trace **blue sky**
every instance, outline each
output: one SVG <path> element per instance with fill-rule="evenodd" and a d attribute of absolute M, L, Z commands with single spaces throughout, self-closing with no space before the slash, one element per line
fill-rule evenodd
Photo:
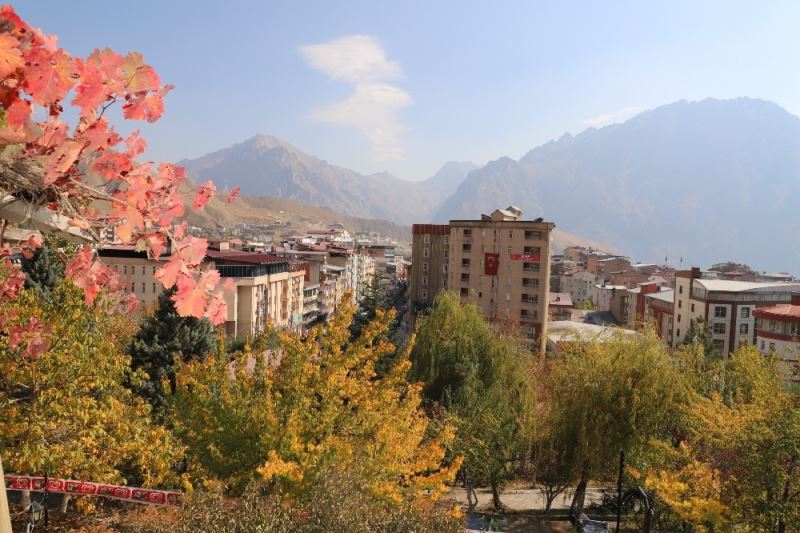
<path fill-rule="evenodd" d="M 387 170 L 406 179 L 430 177 L 446 160 L 471 160 L 481 164 L 505 155 L 517 158 L 533 147 L 563 134 L 623 119 L 639 110 L 679 100 L 747 96 L 772 100 L 800 116 L 800 2 L 671 1 L 667 2 L 485 2 L 390 2 L 140 1 L 124 3 L 41 0 L 13 4 L 28 22 L 60 37 L 60 45 L 76 56 L 107 46 L 121 52 L 138 50 L 175 89 L 167 98 L 166 114 L 158 123 L 141 127 L 150 144 L 149 158 L 175 161 L 229 146 L 259 133 L 278 136 L 327 161 L 365 173 Z"/>

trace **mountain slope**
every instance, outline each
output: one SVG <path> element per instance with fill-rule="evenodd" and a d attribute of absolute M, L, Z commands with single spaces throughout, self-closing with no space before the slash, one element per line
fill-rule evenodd
<path fill-rule="evenodd" d="M 674 263 L 682 256 L 690 263 L 706 264 L 723 259 L 741 260 L 763 269 L 777 270 L 796 269 L 800 258 L 800 135 L 800 120 L 773 103 L 745 98 L 732 100 L 679 101 L 641 114 L 625 122 L 598 129 L 591 128 L 574 137 L 568 135 L 527 152 L 518 162 L 504 158 L 472 172 L 437 212 L 436 220 L 471 217 L 501 205 L 516 204 L 530 217 L 540 216 L 585 237 L 619 244 L 624 251 L 644 260 L 660 260 L 667 255 Z"/>
<path fill-rule="evenodd" d="M 363 176 L 351 170 L 335 166 L 305 153 L 288 143 L 272 137 L 258 135 L 246 141 L 199 158 L 180 162 L 196 182 L 211 180 L 221 189 L 238 185 L 244 195 L 282 197 L 315 206 L 327 207 L 352 216 L 393 220 L 398 223 L 409 224 L 418 220 L 420 216 L 428 216 L 436 206 L 436 200 L 417 184 L 386 174 Z"/>

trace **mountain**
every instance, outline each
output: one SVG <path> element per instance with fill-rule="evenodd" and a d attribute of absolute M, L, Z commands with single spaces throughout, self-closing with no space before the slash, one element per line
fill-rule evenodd
<path fill-rule="evenodd" d="M 479 165 L 468 161 L 464 162 L 455 161 L 451 161 L 444 164 L 437 173 L 418 184 L 428 193 L 436 197 L 440 203 L 451 195 L 466 178 L 470 172 L 479 168 Z"/>
<path fill-rule="evenodd" d="M 504 157 L 470 173 L 450 198 L 443 203 L 434 218 L 438 221 L 468 217 L 510 204 L 518 205 L 529 218 L 541 216 L 576 234 L 619 245 L 625 252 L 641 260 L 659 261 L 666 256 L 676 265 L 681 256 L 689 263 L 705 265 L 724 259 L 738 260 L 764 270 L 798 270 L 800 255 L 800 119 L 770 101 L 742 98 L 729 100 L 680 101 L 639 114 L 625 122 L 562 137 L 529 151 L 518 161 Z"/>
<path fill-rule="evenodd" d="M 211 179 L 220 190 L 238 185 L 244 195 L 282 197 L 314 206 L 327 207 L 335 211 L 356 217 L 391 220 L 406 225 L 430 218 L 445 194 L 450 194 L 459 179 L 464 180 L 468 168 L 461 163 L 451 168 L 446 165 L 440 173 L 425 182 L 412 182 L 384 173 L 365 176 L 351 170 L 333 165 L 308 154 L 280 139 L 259 134 L 249 140 L 195 159 L 180 161 L 195 182 L 204 182 Z M 444 185 L 452 187 L 444 193 Z"/>

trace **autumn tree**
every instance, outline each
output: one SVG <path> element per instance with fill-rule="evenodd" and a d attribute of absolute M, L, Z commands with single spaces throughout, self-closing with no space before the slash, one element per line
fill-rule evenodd
<path fill-rule="evenodd" d="M 173 301 L 174 289 L 164 291 L 159 295 L 157 307 L 154 313 L 144 318 L 139 329 L 131 340 L 127 350 L 132 359 L 132 366 L 145 372 L 147 378 L 139 383 L 135 390 L 147 399 L 161 413 L 166 405 L 166 399 L 175 388 L 175 369 L 176 361 L 202 360 L 215 347 L 216 338 L 213 326 L 207 319 L 180 316 Z M 168 391 L 163 390 L 165 383 L 169 387 Z"/>
<path fill-rule="evenodd" d="M 708 531 L 736 528 L 756 531 L 793 531 L 800 528 L 800 489 L 796 478 L 800 465 L 800 401 L 795 393 L 788 390 L 775 360 L 762 355 L 752 346 L 738 348 L 726 362 L 725 391 L 719 391 L 711 387 L 704 387 L 695 395 L 689 410 L 689 430 L 685 440 L 670 461 L 645 473 L 645 483 L 682 519 L 693 526 Z"/>
<path fill-rule="evenodd" d="M 420 386 L 406 382 L 407 356 L 382 377 L 375 375 L 375 362 L 395 348 L 385 338 L 393 313 L 379 312 L 358 338 L 352 339 L 348 328 L 354 311 L 353 303 L 344 303 L 325 327 L 314 328 L 306 340 L 295 334 L 281 333 L 279 345 L 268 351 L 245 351 L 230 361 L 216 357 L 179 365 L 174 403 L 175 430 L 185 444 L 198 476 L 240 488 L 257 475 L 275 491 L 297 495 L 306 493 L 319 483 L 319 478 L 331 464 L 357 475 L 368 492 L 387 501 L 436 499 L 461 465 L 458 459 L 448 466 L 444 462 L 446 447 L 453 435 L 448 427 L 435 432 L 421 407 Z"/>
<path fill-rule="evenodd" d="M 586 488 L 588 480 L 613 476 L 621 449 L 634 463 L 636 456 L 646 450 L 652 439 L 667 436 L 675 423 L 683 397 L 682 382 L 674 364 L 659 338 L 651 331 L 646 330 L 636 335 L 625 335 L 620 332 L 607 339 L 582 340 L 577 337 L 563 348 L 557 356 L 548 362 L 547 385 L 550 412 L 547 419 L 550 426 L 548 438 L 555 448 L 565 455 L 558 460 L 573 466 L 573 479 L 578 480 L 571 507 L 571 516 L 577 518 L 583 511 Z"/>
<path fill-rule="evenodd" d="M 499 487 L 506 479 L 514 476 L 528 449 L 536 410 L 533 385 L 532 357 L 513 340 L 496 332 L 473 304 L 463 305 L 455 293 L 438 294 L 429 315 L 421 318 L 417 338 L 412 353 L 412 377 L 425 383 L 424 394 L 430 401 L 442 404 L 457 425 L 457 437 L 452 446 L 455 453 L 464 457 L 463 475 L 468 492 L 476 482 L 491 485 L 495 507 L 500 508 Z"/>
<path fill-rule="evenodd" d="M 0 325 L 5 333 L 0 336 L 0 446 L 7 471 L 106 482 L 131 483 L 162 487 L 176 482 L 172 467 L 180 451 L 167 430 L 150 422 L 150 407 L 124 387 L 123 383 L 131 379 L 130 362 L 116 336 L 124 330 L 99 307 L 86 307 L 81 290 L 65 278 L 52 289 L 53 298 L 42 298 L 36 289 L 21 289 L 16 300 L 0 300 L 3 321 Z"/>
<path fill-rule="evenodd" d="M 25 288 L 36 290 L 42 297 L 49 297 L 50 293 L 60 282 L 64 278 L 65 257 L 59 253 L 57 247 L 66 245 L 68 243 L 55 239 L 49 239 L 41 248 L 32 251 L 26 256 L 21 256 L 21 263 L 22 271 L 25 275 Z"/>
<path fill-rule="evenodd" d="M 205 316 L 217 324 L 225 319 L 225 305 L 213 278 L 200 278 L 198 268 L 208 243 L 185 234 L 185 224 L 176 225 L 185 208 L 178 188 L 187 181 L 184 170 L 173 165 L 140 161 L 147 145 L 137 130 L 123 139 L 108 120 L 107 110 L 119 102 L 124 119 L 156 122 L 164 111 L 163 98 L 173 87 L 162 83 L 157 73 L 136 51 L 123 56 L 109 49 L 95 50 L 87 58 L 73 57 L 57 46 L 57 38 L 27 24 L 8 6 L 0 7 L 0 260 L 5 271 L 17 271 L 4 276 L 3 296 L 14 299 L 24 274 L 9 260 L 12 251 L 3 238 L 7 225 L 23 223 L 46 234 L 54 234 L 76 242 L 105 244 L 110 227 L 115 237 L 157 259 L 169 245 L 172 254 L 156 275 L 165 288 L 178 287 L 173 297 L 181 316 Z M 97 262 L 88 243 L 81 253 L 75 254 L 65 268 L 65 275 L 84 291 L 86 304 L 91 306 L 99 289 L 122 287 L 115 272 Z M 216 190 L 210 181 L 198 189 L 192 208 L 202 210 Z M 62 120 L 65 115 L 78 118 L 73 128 Z M 35 249 L 42 244 L 38 239 L 26 244 Z M 127 298 L 127 304 L 134 305 L 135 298 Z"/>

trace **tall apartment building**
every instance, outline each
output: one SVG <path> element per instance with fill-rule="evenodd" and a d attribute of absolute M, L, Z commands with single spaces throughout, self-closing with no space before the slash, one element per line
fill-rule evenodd
<path fill-rule="evenodd" d="M 800 324 L 800 293 L 792 295 L 790 304 L 754 309 L 753 314 L 756 319 L 756 328 L 757 332 L 756 345 L 759 351 L 766 355 L 773 352 L 780 362 L 783 371 L 787 379 L 794 384 L 800 383 Z"/>
<path fill-rule="evenodd" d="M 430 306 L 438 292 L 446 288 L 449 250 L 450 225 L 413 224 L 412 229 L 412 264 L 409 279 L 409 294 L 411 309 L 418 309 Z"/>
<path fill-rule="evenodd" d="M 544 351 L 550 287 L 550 234 L 555 225 L 541 220 L 527 221 L 522 219 L 522 211 L 511 206 L 505 209 L 497 209 L 490 215 L 482 215 L 480 220 L 451 220 L 449 225 L 415 225 L 413 229 L 412 262 L 409 290 L 409 296 L 412 307 L 420 308 L 431 304 L 437 292 L 443 289 L 458 293 L 464 301 L 474 302 L 485 316 L 491 321 L 507 321 L 521 326 L 529 339 L 537 339 L 537 349 Z"/>
<path fill-rule="evenodd" d="M 753 314 L 755 308 L 766 307 L 791 303 L 792 293 L 800 292 L 800 282 L 748 282 L 717 279 L 712 274 L 701 272 L 699 268 L 675 273 L 675 286 L 673 314 L 674 318 L 673 325 L 672 345 L 677 346 L 683 342 L 691 323 L 701 319 L 705 321 L 714 344 L 726 355 L 745 342 L 755 343 L 755 320 Z"/>

